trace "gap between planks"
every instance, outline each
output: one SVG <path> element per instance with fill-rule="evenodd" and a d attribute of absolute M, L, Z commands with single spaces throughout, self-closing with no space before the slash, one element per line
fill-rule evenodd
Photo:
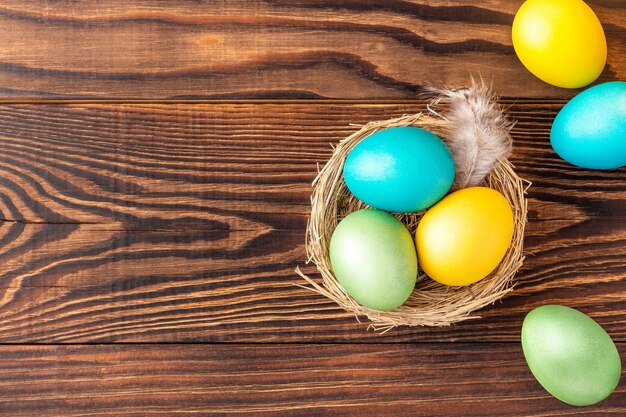
<path fill-rule="evenodd" d="M 7 342 L 0 342 L 0 347 L 25 346 L 41 347 L 52 346 L 77 347 L 110 346 L 173 346 L 177 345 L 192 346 L 206 346 L 210 345 L 223 346 L 249 347 L 268 346 L 276 347 L 287 346 L 308 346 L 355 345 L 388 347 L 396 345 L 400 346 L 417 345 L 441 346 L 460 345 L 498 345 L 521 346 L 521 341 L 484 340 L 474 341 L 450 341 L 435 340 L 431 341 L 409 341 L 387 342 L 383 341 L 379 342 L 371 341 L 340 341 L 318 342 L 295 341 L 283 342 L 249 342 L 227 341 L 193 342 L 110 342 L 103 343 L 93 342 L 80 343 L 64 342 L 46 342 L 42 343 L 34 342 L 15 343 Z M 618 350 L 626 349 L 626 340 L 614 339 L 612 340 L 619 348 Z"/>
<path fill-rule="evenodd" d="M 157 100 L 147 99 L 28 99 L 24 100 L 8 99 L 0 99 L 0 105 L 20 105 L 24 104 L 33 105 L 47 105 L 51 104 L 60 105 L 87 105 L 110 104 L 141 104 L 170 105 L 191 104 L 231 105 L 242 104 L 261 105 L 265 104 L 284 105 L 304 104 L 317 105 L 357 105 L 361 106 L 368 105 L 376 106 L 391 105 L 408 105 L 416 103 L 424 103 L 428 101 L 428 96 L 411 99 L 161 99 Z M 566 103 L 569 99 L 557 98 L 542 98 L 508 97 L 502 96 L 499 101 L 506 104 L 523 103 L 562 104 Z"/>

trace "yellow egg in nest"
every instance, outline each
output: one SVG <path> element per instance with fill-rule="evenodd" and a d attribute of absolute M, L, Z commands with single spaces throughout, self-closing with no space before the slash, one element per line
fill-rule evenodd
<path fill-rule="evenodd" d="M 451 286 L 462 286 L 474 283 L 486 277 L 500 264 L 510 245 L 514 229 L 514 219 L 511 206 L 506 198 L 496 190 L 484 187 L 470 187 L 453 192 L 429 209 L 422 218 L 417 228 L 415 237 L 419 264 L 422 270 L 431 278 L 440 283 Z"/>

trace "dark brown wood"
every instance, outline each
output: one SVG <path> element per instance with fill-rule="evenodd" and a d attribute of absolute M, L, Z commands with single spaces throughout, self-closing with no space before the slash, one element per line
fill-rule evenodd
<path fill-rule="evenodd" d="M 569 97 L 576 92 L 549 86 L 532 76 L 516 58 L 510 38 L 510 28 L 515 12 L 524 0 L 492 0 L 479 2 L 418 0 L 348 0 L 256 1 L 234 0 L 223 2 L 189 0 L 169 2 L 155 0 L 60 2 L 6 0 L 0 6 L 0 99 L 83 98 L 156 99 L 204 98 L 395 98 L 414 97 L 426 84 L 466 85 L 471 74 L 493 82 L 496 91 L 504 96 L 531 97 Z M 605 28 L 608 46 L 608 63 L 599 81 L 626 79 L 626 0 L 588 0 Z"/>
<path fill-rule="evenodd" d="M 626 415 L 625 377 L 613 395 L 595 407 L 570 407 L 546 394 L 525 365 L 519 339 L 522 320 L 531 308 L 548 303 L 566 304 L 586 312 L 608 330 L 626 359 L 626 169 L 603 172 L 578 169 L 560 160 L 549 147 L 549 127 L 557 111 L 577 91 L 554 88 L 533 77 L 517 60 L 510 41 L 510 24 L 522 0 L 412 0 L 140 1 L 24 2 L 9 0 L 0 3 L 0 104 L 0 141 L 0 416 L 191 416 L 584 416 Z M 445 328 L 400 328 L 379 336 L 328 300 L 302 287 L 294 268 L 305 263 L 304 234 L 309 208 L 310 182 L 331 153 L 331 146 L 366 122 L 424 110 L 424 101 L 411 101 L 428 85 L 466 86 L 471 76 L 482 76 L 503 97 L 517 123 L 513 160 L 522 176 L 532 181 L 526 242 L 527 258 L 514 293 L 480 313 L 484 318 Z M 608 63 L 598 82 L 626 78 L 626 0 L 588 0 L 604 26 L 608 43 Z M 316 277 L 314 266 L 303 269 Z"/>
<path fill-rule="evenodd" d="M 119 417 L 158 416 L 347 416 L 499 416 L 504 417 L 587 416 L 626 415 L 626 389 L 622 383 L 609 398 L 598 404 L 584 408 L 568 406 L 552 397 L 536 382 L 526 365 L 519 344 L 494 344 L 292 345 L 155 345 L 2 346 L 0 368 L 0 413 L 15 417 L 48 416 L 85 417 L 114 415 Z M 619 349 L 625 359 L 626 344 L 620 344 Z"/>
<path fill-rule="evenodd" d="M 513 132 L 516 148 L 513 158 L 520 174 L 534 183 L 529 192 L 529 222 L 526 242 L 527 260 L 514 293 L 481 313 L 485 318 L 444 329 L 399 329 L 380 336 L 324 298 L 297 286 L 304 283 L 293 271 L 305 262 L 304 230 L 309 209 L 310 184 L 318 168 L 331 154 L 331 145 L 355 130 L 358 124 L 424 110 L 424 103 L 353 104 L 304 102 L 270 104 L 144 104 L 0 105 L 0 342 L 279 342 L 518 341 L 521 321 L 529 309 L 547 303 L 559 303 L 578 308 L 596 318 L 616 340 L 626 341 L 626 227 L 624 169 L 603 172 L 578 169 L 559 159 L 550 148 L 548 137 L 551 120 L 565 101 L 529 101 L 505 102 L 518 122 Z"/>

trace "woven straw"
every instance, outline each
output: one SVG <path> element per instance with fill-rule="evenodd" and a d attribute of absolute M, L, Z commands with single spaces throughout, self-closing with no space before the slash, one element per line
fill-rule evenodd
<path fill-rule="evenodd" d="M 514 220 L 514 231 L 511 244 L 499 266 L 487 277 L 471 285 L 460 287 L 445 286 L 431 279 L 420 271 L 413 293 L 403 305 L 391 311 L 380 311 L 364 307 L 348 295 L 333 274 L 329 254 L 330 239 L 339 221 L 351 212 L 369 207 L 354 197 L 346 187 L 343 177 L 343 165 L 348 154 L 362 139 L 381 129 L 403 126 L 415 126 L 432 132 L 445 139 L 449 121 L 434 113 L 410 115 L 384 121 L 370 122 L 355 133 L 340 142 L 328 162 L 314 180 L 311 201 L 311 213 L 306 232 L 306 250 L 309 258 L 308 262 L 313 262 L 321 275 L 321 282 L 305 275 L 298 267 L 295 271 L 311 285 L 307 287 L 333 300 L 343 308 L 355 314 L 358 320 L 360 316 L 367 316 L 371 321 L 370 327 L 383 332 L 400 325 L 415 326 L 445 326 L 458 322 L 479 317 L 475 311 L 496 301 L 512 290 L 514 283 L 514 276 L 523 263 L 523 238 L 527 215 L 527 203 L 525 195 L 529 183 L 519 177 L 508 160 L 502 158 L 487 176 L 482 185 L 497 190 L 505 196 L 513 208 Z M 424 211 L 410 214 L 396 213 L 396 217 L 406 225 L 413 236 Z"/>

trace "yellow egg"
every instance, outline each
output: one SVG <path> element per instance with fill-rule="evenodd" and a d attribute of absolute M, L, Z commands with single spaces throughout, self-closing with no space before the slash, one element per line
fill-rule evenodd
<path fill-rule="evenodd" d="M 605 34 L 597 17 L 591 8 L 581 0 L 527 0 L 516 13 L 512 28 L 512 39 L 514 48 L 520 60 L 529 71 L 542 80 L 553 85 L 566 88 L 578 88 L 586 86 L 598 78 L 606 64 L 607 48 Z"/>
<path fill-rule="evenodd" d="M 429 277 L 443 284 L 453 286 L 469 285 L 486 277 L 497 267 L 506 253 L 512 239 L 514 224 L 513 212 L 509 203 L 503 195 L 493 189 L 482 187 L 470 187 L 451 193 L 428 210 L 419 223 L 415 236 L 418 256 L 418 264 Z"/>

